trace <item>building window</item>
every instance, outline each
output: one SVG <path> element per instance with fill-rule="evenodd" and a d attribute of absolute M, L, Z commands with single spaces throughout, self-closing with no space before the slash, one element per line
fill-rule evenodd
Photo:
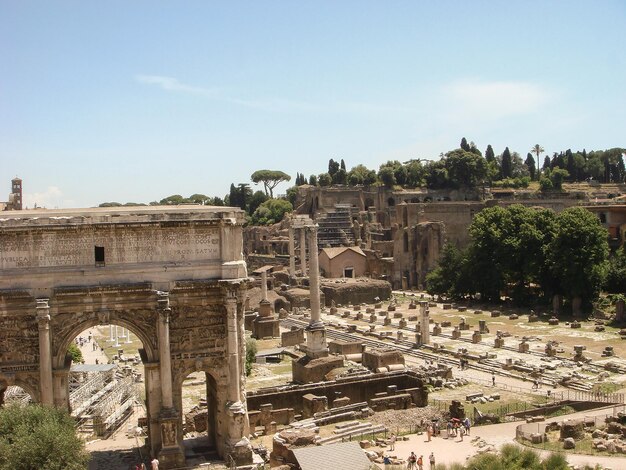
<path fill-rule="evenodd" d="M 599 219 L 602 224 L 605 224 L 607 222 L 606 213 L 599 213 Z"/>
<path fill-rule="evenodd" d="M 408 252 L 409 250 L 409 242 L 408 233 L 406 232 L 404 232 L 403 237 L 403 244 L 404 252 Z"/>
<path fill-rule="evenodd" d="M 347 267 L 345 268 L 344 269 L 344 277 L 347 278 L 354 278 L 354 268 L 352 267 Z"/>
<path fill-rule="evenodd" d="M 94 248 L 95 262 L 95 266 L 99 267 L 104 266 L 105 266 L 105 248 L 101 246 L 95 246 Z"/>

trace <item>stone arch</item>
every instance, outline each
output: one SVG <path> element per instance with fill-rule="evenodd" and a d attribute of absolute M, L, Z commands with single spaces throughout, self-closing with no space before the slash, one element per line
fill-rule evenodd
<path fill-rule="evenodd" d="M 173 390 L 175 406 L 180 413 L 178 442 L 183 446 L 183 426 L 185 419 L 183 412 L 183 388 L 185 379 L 191 374 L 198 372 L 204 372 L 206 379 L 207 425 L 205 440 L 202 446 L 213 449 L 222 458 L 225 454 L 224 441 L 228 431 L 227 427 L 229 419 L 226 412 L 227 404 L 224 394 L 219 391 L 228 386 L 228 378 L 219 374 L 219 368 L 227 368 L 228 364 L 218 365 L 209 360 L 198 359 L 194 360 L 184 360 L 173 365 L 174 373 L 173 380 L 174 386 Z"/>
<path fill-rule="evenodd" d="M 19 376 L 14 377 L 10 380 L 4 379 L 0 373 L 0 406 L 2 406 L 4 402 L 4 394 L 9 386 L 17 386 L 23 389 L 31 398 L 34 403 L 40 403 L 40 393 L 37 379 L 34 380 L 28 376 L 24 378 Z"/>
<path fill-rule="evenodd" d="M 153 338 L 156 338 L 156 325 L 153 331 L 145 332 L 145 326 L 142 327 L 131 321 L 117 315 L 112 315 L 105 319 L 99 319 L 96 317 L 85 319 L 72 325 L 72 327 L 63 332 L 61 337 L 57 337 L 53 342 L 53 368 L 59 368 L 64 367 L 66 351 L 70 344 L 81 332 L 99 325 L 115 325 L 126 328 L 134 334 L 141 340 L 148 362 L 158 361 L 158 352 L 153 342 Z"/>

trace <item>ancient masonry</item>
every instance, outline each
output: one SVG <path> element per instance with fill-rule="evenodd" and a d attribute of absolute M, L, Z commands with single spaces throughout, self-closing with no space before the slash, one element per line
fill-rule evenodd
<path fill-rule="evenodd" d="M 200 370 L 207 373 L 208 437 L 221 457 L 232 457 L 237 465 L 252 463 L 251 447 L 246 437 L 249 430 L 245 398 L 243 301 L 247 284 L 247 272 L 242 253 L 243 212 L 238 209 L 187 206 L 183 207 L 145 207 L 50 211 L 5 211 L 0 218 L 0 401 L 8 385 L 19 385 L 37 401 L 69 409 L 68 376 L 71 361 L 66 354 L 68 346 L 80 332 L 97 325 L 115 324 L 133 332 L 143 343 L 149 442 L 152 454 L 158 456 L 163 468 L 184 466 L 182 415 L 182 384 L 187 375 Z"/>

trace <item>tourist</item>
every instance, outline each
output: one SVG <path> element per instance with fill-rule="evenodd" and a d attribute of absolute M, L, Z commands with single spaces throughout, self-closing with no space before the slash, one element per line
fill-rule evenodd
<path fill-rule="evenodd" d="M 470 435 L 470 431 L 471 423 L 469 417 L 466 417 L 464 421 L 463 422 L 467 435 Z"/>
<path fill-rule="evenodd" d="M 416 465 L 417 459 L 416 454 L 413 452 L 412 451 L 410 455 L 408 458 L 408 462 L 407 469 L 411 470 L 415 470 L 416 469 Z M 158 470 L 158 466 L 157 469 Z"/>
<path fill-rule="evenodd" d="M 423 470 L 423 457 L 421 454 L 417 460 L 417 462 L 418 470 Z"/>
<path fill-rule="evenodd" d="M 495 375 L 496 374 L 492 373 L 492 386 L 496 387 L 495 386 Z"/>
<path fill-rule="evenodd" d="M 432 451 L 429 457 L 430 466 L 430 470 L 435 470 L 435 457 L 433 452 Z"/>
<path fill-rule="evenodd" d="M 151 470 L 159 470 L 159 462 L 157 458 L 155 457 L 151 462 Z"/>
<path fill-rule="evenodd" d="M 433 428 L 431 424 L 430 423 L 427 427 L 427 442 L 430 442 L 433 434 Z"/>
<path fill-rule="evenodd" d="M 395 449 L 396 435 L 393 433 L 392 432 L 389 442 L 389 449 L 390 451 L 394 451 Z"/>
<path fill-rule="evenodd" d="M 533 386 L 532 388 L 536 390 L 537 388 L 538 390 L 538 381 L 539 380 L 535 379 L 533 381 Z"/>

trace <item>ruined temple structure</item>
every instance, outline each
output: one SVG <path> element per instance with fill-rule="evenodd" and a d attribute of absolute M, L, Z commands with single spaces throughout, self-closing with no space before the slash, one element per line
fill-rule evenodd
<path fill-rule="evenodd" d="M 233 208 L 198 206 L 163 207 L 131 207 L 61 210 L 15 211 L 3 212 L 0 222 L 0 403 L 5 390 L 9 385 L 18 385 L 28 392 L 34 400 L 48 405 L 69 408 L 68 377 L 71 360 L 66 353 L 69 345 L 80 332 L 97 325 L 115 324 L 128 329 L 141 339 L 144 348 L 140 352 L 144 363 L 149 446 L 153 455 L 159 458 L 162 468 L 176 468 L 184 465 L 182 413 L 182 382 L 190 373 L 201 371 L 207 375 L 208 443 L 221 456 L 242 465 L 251 463 L 252 453 L 247 437 L 249 429 L 245 398 L 243 305 L 247 283 L 247 271 L 242 252 L 243 211 Z"/>

